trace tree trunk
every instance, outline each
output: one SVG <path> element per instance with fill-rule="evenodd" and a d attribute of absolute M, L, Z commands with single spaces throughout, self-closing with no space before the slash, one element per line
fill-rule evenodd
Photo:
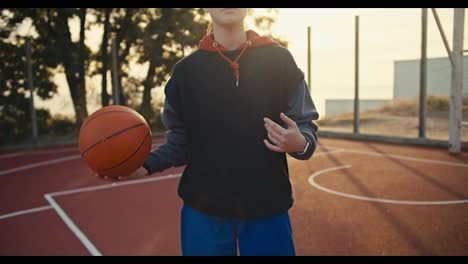
<path fill-rule="evenodd" d="M 160 66 L 162 63 L 163 45 L 167 39 L 165 34 L 166 30 L 171 30 L 171 26 L 164 28 L 160 28 L 157 33 L 160 37 L 152 44 L 154 48 L 151 49 L 150 56 L 150 64 L 146 78 L 144 84 L 144 88 L 142 102 L 140 109 L 141 114 L 148 120 L 150 120 L 155 116 L 155 112 L 151 104 L 151 98 L 152 100 L 151 91 L 155 84 L 155 80 L 156 74 L 155 69 Z M 165 25 L 168 25 L 168 22 L 171 21 L 172 16 L 173 12 L 172 9 L 164 9 L 164 7 L 161 11 L 161 15 L 160 22 Z"/>
<path fill-rule="evenodd" d="M 67 9 L 58 9 L 58 20 L 63 26 L 59 32 L 60 40 L 60 44 L 58 48 L 62 49 L 62 55 L 64 68 L 75 112 L 76 122 L 77 127 L 79 128 L 88 115 L 86 101 L 86 95 L 85 91 L 81 85 L 79 79 L 80 69 L 80 65 L 79 61 L 80 57 L 80 50 L 77 55 L 74 51 L 76 47 L 73 43 L 71 39 L 70 28 L 69 30 L 68 22 Z"/>
<path fill-rule="evenodd" d="M 122 66 L 118 67 L 119 75 L 118 84 L 119 82 L 119 87 L 120 103 L 121 101 L 123 105 L 127 105 L 127 101 L 125 95 L 124 97 L 123 89 L 122 80 L 125 73 L 122 67 L 120 67 Z M 131 44 L 131 43 L 128 39 L 125 42 L 126 47 L 118 57 L 118 61 L 126 61 L 126 57 L 128 56 L 130 50 Z M 117 43 L 120 43 L 119 38 L 118 40 L 119 42 Z"/>
<path fill-rule="evenodd" d="M 116 38 L 116 44 L 118 53 L 117 57 L 117 61 L 120 62 L 120 61 L 124 61 L 129 52 L 129 45 L 127 45 L 128 47 L 124 50 L 122 55 L 119 51 L 120 45 L 120 44 L 123 39 L 126 39 L 125 35 L 126 35 L 128 28 L 131 25 L 132 21 L 132 17 L 135 12 L 135 8 L 126 8 L 125 11 L 125 16 L 124 20 L 121 25 L 120 29 L 117 31 Z M 119 62 L 118 64 L 118 69 L 119 77 L 117 81 L 118 85 L 119 95 L 119 103 L 122 105 L 127 105 L 127 99 L 125 95 L 122 83 L 123 70 Z"/>
<path fill-rule="evenodd" d="M 101 47 L 101 58 L 102 66 L 101 70 L 102 80 L 102 84 L 101 89 L 102 87 L 101 96 L 101 103 L 103 107 L 109 105 L 109 95 L 107 91 L 107 85 L 108 59 L 108 47 L 109 37 L 108 39 L 109 32 L 110 20 L 110 16 L 112 9 L 110 8 L 106 8 L 104 26 L 104 30 L 102 42 Z"/>
<path fill-rule="evenodd" d="M 151 120 L 154 116 L 155 112 L 151 105 L 151 90 L 154 84 L 154 81 L 156 64 L 153 60 L 150 63 L 148 71 L 146 78 L 144 82 L 144 89 L 143 94 L 142 103 L 140 107 L 140 112 L 146 119 L 147 120 Z"/>
<path fill-rule="evenodd" d="M 81 8 L 80 11 L 80 28 L 79 51 L 80 55 L 79 60 L 79 88 L 84 96 L 84 104 L 86 105 L 86 64 L 87 60 L 86 56 L 85 35 L 86 28 L 85 27 L 87 8 Z M 84 111 L 86 116 L 88 115 L 86 106 Z"/>

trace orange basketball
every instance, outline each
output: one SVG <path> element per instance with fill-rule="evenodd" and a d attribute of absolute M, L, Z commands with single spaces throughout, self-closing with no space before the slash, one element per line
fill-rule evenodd
<path fill-rule="evenodd" d="M 126 176 L 138 169 L 144 162 L 151 150 L 152 141 L 151 130 L 145 119 L 139 113 L 128 107 L 117 105 L 113 105 L 104 107 L 90 115 L 81 126 L 79 134 L 79 149 L 82 156 L 91 169 L 100 175 L 111 177 Z"/>

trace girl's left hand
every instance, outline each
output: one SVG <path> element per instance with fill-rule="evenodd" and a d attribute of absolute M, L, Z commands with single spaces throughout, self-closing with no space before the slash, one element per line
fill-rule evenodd
<path fill-rule="evenodd" d="M 304 149 L 307 143 L 307 139 L 305 137 L 300 131 L 296 123 L 291 119 L 283 113 L 281 113 L 280 117 L 285 123 L 289 127 L 286 129 L 284 128 L 270 119 L 265 117 L 264 122 L 265 127 L 268 133 L 268 137 L 274 145 L 269 142 L 268 140 L 264 139 L 264 142 L 267 148 L 273 151 L 278 152 L 303 152 Z"/>

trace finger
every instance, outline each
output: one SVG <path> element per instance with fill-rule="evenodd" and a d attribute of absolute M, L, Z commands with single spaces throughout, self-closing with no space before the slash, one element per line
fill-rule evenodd
<path fill-rule="evenodd" d="M 294 120 L 293 120 L 283 113 L 282 114 L 281 112 L 280 117 L 285 123 L 288 127 L 296 127 L 297 125 Z"/>
<path fill-rule="evenodd" d="M 287 130 L 282 127 L 273 121 L 268 118 L 264 118 L 264 122 L 268 124 L 271 128 L 279 134 L 282 135 L 288 132 L 287 131 Z"/>
<path fill-rule="evenodd" d="M 100 174 L 96 175 L 103 180 L 114 182 L 120 180 L 124 179 L 125 177 L 120 176 L 118 177 L 113 177 L 102 175 L 98 175 Z"/>
<path fill-rule="evenodd" d="M 279 140 L 275 138 L 269 133 L 268 132 L 268 137 L 272 143 L 273 142 L 276 146 L 280 146 L 281 148 L 282 144 Z"/>
<path fill-rule="evenodd" d="M 118 178 L 116 177 L 110 177 L 106 176 L 106 179 L 109 181 L 113 181 L 113 182 L 118 180 Z"/>
<path fill-rule="evenodd" d="M 265 138 L 264 143 L 268 149 L 269 149 L 275 152 L 285 152 L 281 147 L 275 146 L 268 142 L 268 139 L 267 141 Z"/>
<path fill-rule="evenodd" d="M 278 133 L 266 123 L 265 122 L 265 127 L 268 133 L 272 135 L 275 139 L 281 142 L 283 141 L 284 137 Z"/>

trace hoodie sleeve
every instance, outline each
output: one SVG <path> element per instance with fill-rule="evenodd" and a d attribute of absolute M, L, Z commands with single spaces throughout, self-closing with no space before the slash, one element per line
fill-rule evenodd
<path fill-rule="evenodd" d="M 317 133 L 318 129 L 318 125 L 313 121 L 318 119 L 319 115 L 316 109 L 305 80 L 302 80 L 296 89 L 288 104 L 288 110 L 285 114 L 293 120 L 295 121 L 299 129 L 306 139 L 308 143 L 308 147 L 304 151 L 300 153 L 288 153 L 293 157 L 300 160 L 305 160 L 310 159 L 315 151 L 318 142 Z"/>
<path fill-rule="evenodd" d="M 166 143 L 150 153 L 143 166 L 149 173 L 160 172 L 172 167 L 178 167 L 186 164 L 187 150 L 186 152 L 187 140 L 184 125 L 180 117 L 180 109 L 178 106 L 180 105 L 177 87 L 173 78 L 171 78 L 166 85 L 165 90 L 166 98 L 164 103 L 164 107 L 162 115 L 162 120 L 163 124 L 167 130 L 166 137 Z"/>
<path fill-rule="evenodd" d="M 313 121 L 318 119 L 319 115 L 310 94 L 307 83 L 304 78 L 304 74 L 298 67 L 291 53 L 286 50 L 286 57 L 284 61 L 285 69 L 285 87 L 286 93 L 284 94 L 286 99 L 285 102 L 285 114 L 290 118 L 295 121 L 308 143 L 307 147 L 303 152 L 297 153 L 287 153 L 291 156 L 297 159 L 302 160 L 310 159 L 315 151 L 318 141 L 317 133 L 318 129 L 318 125 Z M 282 125 L 286 128 L 286 124 Z"/>

